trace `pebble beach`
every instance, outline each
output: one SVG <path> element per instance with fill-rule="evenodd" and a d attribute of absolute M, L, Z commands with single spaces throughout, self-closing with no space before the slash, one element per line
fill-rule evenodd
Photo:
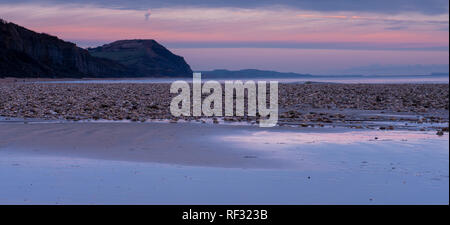
<path fill-rule="evenodd" d="M 418 123 L 448 123 L 442 130 L 448 132 L 449 100 L 449 86 L 445 84 L 328 84 L 315 83 L 311 84 L 279 84 L 279 125 L 286 125 L 306 127 L 311 126 L 346 125 L 355 128 L 369 127 L 359 123 L 363 121 L 373 122 L 382 121 Z M 169 94 L 170 84 L 165 83 L 143 84 L 56 84 L 44 83 L 0 82 L 0 116 L 4 118 L 11 118 L 78 121 L 85 120 L 107 120 L 114 121 L 127 120 L 135 122 L 143 122 L 155 120 L 168 120 L 174 123 L 181 121 L 191 121 L 204 122 L 208 119 L 216 123 L 220 121 L 258 123 L 258 117 L 226 117 L 222 118 L 188 117 L 175 118 L 170 113 L 170 103 L 175 94 Z M 379 129 L 395 129 L 393 125 L 387 126 L 378 126 Z"/>
<path fill-rule="evenodd" d="M 242 203 L 281 204 L 343 204 L 347 203 L 368 204 L 448 204 L 448 154 L 449 84 L 333 84 L 329 83 L 279 84 L 279 115 L 278 126 L 267 128 L 256 126 L 260 117 L 173 117 L 170 113 L 170 103 L 175 94 L 170 94 L 170 83 L 45 83 L 33 81 L 18 82 L 2 80 L 0 84 L 0 168 L 0 179 L 9 181 L 0 184 L 0 202 L 12 204 L 76 204 L 80 203 L 109 204 L 205 203 L 212 204 Z M 186 199 L 176 193 L 185 190 Z M 264 196 L 257 194 L 256 189 L 261 190 Z M 60 182 L 62 177 L 71 183 Z M 215 190 L 218 194 L 211 195 L 210 190 Z"/>

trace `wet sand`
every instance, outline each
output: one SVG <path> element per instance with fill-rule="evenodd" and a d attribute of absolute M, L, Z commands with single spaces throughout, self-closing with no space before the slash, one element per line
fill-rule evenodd
<path fill-rule="evenodd" d="M 253 168 L 276 168 L 289 166 L 289 164 L 281 160 L 266 159 L 256 152 L 250 152 L 243 149 L 238 149 L 219 143 L 211 137 L 212 133 L 219 135 L 232 132 L 234 128 L 227 126 L 218 128 L 210 125 L 155 123 L 60 123 L 50 123 L 46 124 L 0 124 L 0 149 L 14 149 L 14 151 L 24 151 L 30 153 L 49 154 L 115 160 L 164 163 L 188 165 Z M 257 154 L 259 158 L 249 161 L 245 156 Z"/>
<path fill-rule="evenodd" d="M 277 168 L 292 169 L 305 168 L 304 162 L 300 162 L 297 157 L 292 158 L 283 148 L 331 143 L 332 144 L 349 145 L 363 143 L 374 145 L 388 141 L 411 144 L 421 140 L 439 141 L 448 139 L 448 133 L 443 136 L 438 136 L 433 132 L 394 131 L 390 132 L 378 131 L 358 131 L 342 128 L 300 128 L 278 127 L 264 129 L 252 126 L 239 126 L 199 124 L 145 123 L 39 123 L 35 124 L 3 123 L 0 127 L 0 150 L 11 149 L 22 152 L 103 159 L 162 163 L 199 166 L 247 168 Z"/>
<path fill-rule="evenodd" d="M 0 123 L 0 204 L 9 204 L 448 204 L 449 170 L 448 165 L 449 135 L 438 136 L 433 132 L 410 131 L 358 130 L 343 128 L 293 128 L 287 127 L 261 128 L 254 126 L 237 126 L 210 124 L 131 123 Z"/>
<path fill-rule="evenodd" d="M 280 90 L 280 126 L 269 128 L 245 125 L 257 122 L 256 118 L 240 117 L 218 119 L 185 117 L 178 120 L 169 115 L 170 95 L 168 91 L 169 84 L 44 84 L 1 82 L 0 87 L 0 186 L 0 204 L 448 204 L 449 171 L 448 96 L 448 85 L 420 84 L 397 85 L 377 84 L 282 84 Z"/>

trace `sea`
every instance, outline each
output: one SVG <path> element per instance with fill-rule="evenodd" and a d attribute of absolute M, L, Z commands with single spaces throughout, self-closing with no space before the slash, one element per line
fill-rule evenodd
<path fill-rule="evenodd" d="M 415 83 L 424 84 L 428 83 L 449 84 L 449 75 L 440 75 L 436 76 L 432 75 L 415 75 L 407 76 L 409 75 L 377 76 L 338 76 L 340 75 L 332 76 L 318 76 L 301 77 L 297 78 L 289 77 L 284 78 L 282 77 L 269 78 L 265 77 L 239 78 L 239 80 L 245 81 L 251 80 L 258 81 L 277 81 L 280 83 L 319 83 L 364 84 L 392 84 Z M 35 83 L 73 83 L 78 84 L 115 83 L 170 83 L 181 80 L 188 82 L 192 82 L 192 78 L 133 78 L 127 79 L 121 78 L 119 79 L 85 79 L 61 80 L 31 81 Z M 234 77 L 230 78 L 224 78 L 203 78 L 202 81 L 215 80 L 222 83 L 228 80 L 238 80 Z"/>

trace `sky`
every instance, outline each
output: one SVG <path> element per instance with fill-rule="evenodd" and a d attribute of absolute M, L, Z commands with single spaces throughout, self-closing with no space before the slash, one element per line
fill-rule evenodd
<path fill-rule="evenodd" d="M 253 1 L 231 0 L 139 0 L 135 1 L 117 0 L 83 0 L 69 1 L 47 0 L 0 0 L 0 18 L 13 22 L 38 32 L 48 33 L 76 43 L 82 47 L 93 47 L 122 39 L 154 39 L 178 54 L 184 57 L 194 70 L 227 69 L 235 70 L 249 68 L 315 74 L 409 74 L 413 73 L 422 74 L 433 72 L 448 72 L 449 50 L 449 9 L 448 0 L 285 0 L 271 1 L 265 0 Z"/>

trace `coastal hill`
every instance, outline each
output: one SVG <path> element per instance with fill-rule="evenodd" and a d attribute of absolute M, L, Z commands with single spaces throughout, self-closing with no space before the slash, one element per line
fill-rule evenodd
<path fill-rule="evenodd" d="M 67 42 L 56 37 L 42 33 L 37 33 L 15 24 L 0 19 L 0 77 L 39 78 L 81 78 L 85 77 L 108 78 L 131 77 L 176 76 L 192 76 L 192 71 L 182 57 L 173 54 L 165 48 L 152 40 L 141 40 L 119 41 L 97 48 L 91 50 L 97 56 L 92 56 L 88 50 L 78 47 L 73 43 Z"/>
<path fill-rule="evenodd" d="M 111 60 L 98 58 L 91 56 L 87 50 L 77 47 L 74 43 L 67 42 L 50 35 L 37 33 L 15 24 L 6 22 L 2 20 L 0 22 L 0 77 L 19 77 L 23 78 L 28 77 L 49 77 L 53 78 L 76 77 L 115 77 L 127 75 L 128 70 L 125 66 Z"/>
<path fill-rule="evenodd" d="M 131 69 L 133 74 L 138 77 L 143 77 L 149 75 L 161 77 L 181 77 L 192 76 L 192 71 L 189 65 L 185 61 L 183 57 L 174 54 L 154 40 L 121 40 L 95 48 L 89 48 L 88 50 L 91 55 L 116 61 L 126 66 Z"/>

